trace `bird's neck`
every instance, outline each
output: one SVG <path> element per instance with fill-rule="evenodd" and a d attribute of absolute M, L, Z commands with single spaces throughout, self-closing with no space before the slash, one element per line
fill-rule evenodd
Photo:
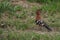
<path fill-rule="evenodd" d="M 41 20 L 41 15 L 36 15 L 36 20 Z"/>

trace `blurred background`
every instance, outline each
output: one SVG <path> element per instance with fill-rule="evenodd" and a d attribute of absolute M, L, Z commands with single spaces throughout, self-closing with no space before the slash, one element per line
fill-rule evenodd
<path fill-rule="evenodd" d="M 59 36 L 60 28 L 60 0 L 0 0 L 0 33 L 1 37 L 0 35 L 0 40 L 60 40 L 60 34 Z M 37 9 L 42 9 L 42 14 L 41 12 L 42 20 L 43 20 L 54 30 L 50 33 L 48 33 L 46 29 L 42 27 L 43 28 L 41 28 L 35 24 L 35 20 L 36 12 Z"/>

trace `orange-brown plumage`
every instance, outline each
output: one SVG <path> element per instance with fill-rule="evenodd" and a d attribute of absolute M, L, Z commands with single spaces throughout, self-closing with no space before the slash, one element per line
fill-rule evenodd
<path fill-rule="evenodd" d="M 36 20 L 40 20 L 41 18 L 41 12 L 42 11 L 38 10 L 36 12 Z"/>

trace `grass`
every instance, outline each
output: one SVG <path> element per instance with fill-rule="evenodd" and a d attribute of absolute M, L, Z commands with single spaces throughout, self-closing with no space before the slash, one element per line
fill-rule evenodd
<path fill-rule="evenodd" d="M 42 4 L 46 3 L 47 4 L 55 2 L 59 2 L 60 0 L 28 0 L 26 1 L 33 2 L 34 2 Z"/>
<path fill-rule="evenodd" d="M 21 11 L 22 9 L 22 7 L 18 5 L 14 6 L 8 1 L 5 0 L 5 1 L 0 2 L 0 8 L 1 12 L 0 10 L 0 16 L 2 16 L 2 12 L 3 13 L 7 11 L 10 12 L 8 13 L 14 15 L 16 11 Z"/>
<path fill-rule="evenodd" d="M 44 11 L 42 15 L 45 14 L 49 16 L 47 16 L 48 20 L 47 18 L 48 22 L 50 19 L 51 25 L 49 25 L 54 27 L 54 25 L 58 27 L 60 27 L 59 23 L 60 25 L 59 20 L 59 16 L 56 16 L 60 14 L 58 12 L 60 12 L 60 11 L 57 11 L 60 9 L 58 9 L 59 7 L 60 6 L 55 3 L 53 3 L 50 5 L 51 4 L 43 5 L 42 10 L 43 11 Z M 45 16 L 44 15 L 44 17 L 45 17 Z M 53 23 L 53 21 L 54 21 L 54 22 Z"/>
<path fill-rule="evenodd" d="M 0 34 L 4 33 L 3 32 L 2 28 L 1 30 L 0 28 Z"/>
<path fill-rule="evenodd" d="M 23 23 L 15 22 L 15 24 L 13 25 L 15 25 L 17 30 L 23 30 L 29 28 L 27 24 L 28 23 Z"/>
<path fill-rule="evenodd" d="M 26 10 L 26 9 L 24 9 L 22 10 L 22 7 L 18 5 L 14 6 L 10 2 L 6 1 L 1 2 L 1 4 L 3 8 L 0 9 L 2 10 L 3 13 L 3 10 L 7 11 L 8 8 L 9 11 L 10 11 L 14 14 L 10 15 L 11 13 L 8 15 L 9 16 L 9 20 L 10 20 L 11 17 L 11 21 L 9 21 L 14 23 L 9 23 L 9 22 L 6 22 L 8 26 L 8 23 L 12 25 L 14 24 L 14 26 L 16 26 L 17 27 L 17 29 L 19 28 L 20 29 L 23 28 L 24 29 L 25 28 L 24 25 L 26 26 L 27 29 L 30 25 L 33 26 L 34 23 L 34 18 L 31 18 L 31 16 L 35 17 L 35 11 L 40 8 L 42 9 L 42 15 L 44 19 L 44 21 L 48 21 L 47 24 L 49 24 L 49 26 L 56 27 L 57 26 L 57 27 L 60 27 L 60 25 L 59 25 L 60 23 L 59 23 L 59 17 L 55 17 L 56 16 L 60 14 L 57 14 L 58 11 L 58 9 L 60 5 L 56 5 L 59 4 L 59 2 L 58 3 L 53 3 L 52 4 L 50 3 L 50 4 L 42 4 L 42 6 L 41 7 L 33 6 L 32 8 L 29 9 L 30 11 L 33 11 L 31 13 L 28 13 L 29 11 L 27 11 L 28 9 Z M 19 21 L 18 20 L 16 22 L 13 22 L 12 18 L 13 19 L 13 17 L 17 19 L 19 19 Z M 27 22 L 25 23 L 23 22 L 23 23 L 19 23 L 20 20 L 26 20 Z M 22 13 L 18 13 L 18 14 L 16 14 L 16 11 L 20 11 L 21 10 Z M 45 19 L 45 16 L 47 15 L 47 19 Z M 22 25 L 24 26 L 22 27 Z M 4 6 L 4 5 L 6 5 Z M 7 9 L 6 8 L 7 7 Z M 47 14 L 45 15 L 45 14 Z M 12 16 L 14 16 L 12 17 Z M 14 19 L 14 20 L 16 20 Z M 57 21 L 58 20 L 58 22 Z M 53 22 L 53 21 L 55 21 Z M 20 25 L 20 24 L 22 24 Z M 29 24 L 27 25 L 27 24 Z M 3 4 L 3 5 L 2 4 Z M 12 5 L 12 6 L 11 5 Z M 24 10 L 25 10 L 25 11 Z M 28 15 L 28 16 L 27 16 Z M 2 16 L 1 16 L 2 17 Z M 54 17 L 54 18 L 53 18 Z M 7 19 L 8 20 L 8 19 Z M 17 26 L 18 26 L 18 27 Z M 28 26 L 28 27 L 27 26 Z"/>
<path fill-rule="evenodd" d="M 57 3 L 54 2 L 54 3 L 51 4 L 50 2 L 49 4 L 42 4 L 42 6 L 41 7 L 33 6 L 33 7 L 31 7 L 29 10 L 32 11 L 31 13 L 28 13 L 29 11 L 27 11 L 28 9 L 26 10 L 26 9 L 24 9 L 22 10 L 22 6 L 16 5 L 16 6 L 13 6 L 9 1 L 3 1 L 0 3 L 1 6 L 0 6 L 1 12 L 0 13 L 3 12 L 7 11 L 7 10 L 9 11 L 12 12 L 12 15 L 10 15 L 11 13 L 8 15 L 9 19 L 6 19 L 6 20 L 10 20 L 11 17 L 11 21 L 10 22 L 6 22 L 6 25 L 9 25 L 10 24 L 10 25 L 13 25 L 17 27 L 17 29 L 24 29 L 26 27 L 27 29 L 29 26 L 34 26 L 34 18 L 31 18 L 31 16 L 35 17 L 35 11 L 40 8 L 42 9 L 42 16 L 43 16 L 45 22 L 46 21 L 49 26 L 56 27 L 57 26 L 57 27 L 60 27 L 60 25 L 59 25 L 60 23 L 59 23 L 59 18 L 60 16 L 58 18 L 57 15 L 59 15 L 57 12 L 59 12 L 59 7 L 60 5 L 59 5 L 59 2 Z M 27 21 L 25 23 L 23 22 L 23 23 L 20 23 L 21 20 L 24 20 Z M 21 11 L 20 13 L 16 14 L 16 11 Z M 13 19 L 15 20 L 15 19 L 19 19 L 19 20 L 13 22 Z M 47 19 L 44 18 L 47 17 Z M 11 23 L 12 21 L 13 23 Z M 30 0 L 33 1 L 33 0 Z M 3 7 L 1 8 L 1 7 Z M 21 13 L 21 12 L 23 12 Z M 45 14 L 47 14 L 45 15 Z M 2 15 L 1 16 L 2 17 Z M 29 15 L 27 16 L 27 15 Z M 46 15 L 48 15 L 46 16 Z M 13 17 L 15 17 L 13 18 Z M 16 18 L 14 19 L 14 18 Z M 27 25 L 27 24 L 29 24 Z M 26 26 L 24 27 L 24 26 Z M 25 11 L 24 11 L 25 10 Z M 48 21 L 48 22 L 47 21 Z M 57 21 L 58 21 L 58 22 Z M 20 24 L 21 24 L 21 25 Z"/>
<path fill-rule="evenodd" d="M 0 27 L 2 27 L 1 24 L 4 24 L 4 26 L 5 28 L 2 28 L 0 29 L 0 34 L 1 36 L 0 36 L 0 40 L 60 40 L 60 34 L 59 33 L 56 33 L 54 34 L 50 32 L 50 33 L 48 33 L 46 34 L 46 33 L 42 33 L 42 34 L 34 32 L 31 31 L 31 32 L 28 31 L 28 32 L 25 32 L 25 30 L 32 27 L 35 27 L 36 25 L 35 24 L 34 21 L 35 21 L 35 13 L 37 9 L 41 8 L 42 9 L 42 13 L 41 16 L 43 16 L 43 20 L 50 26 L 53 28 L 53 27 L 60 27 L 60 1 L 58 0 L 56 1 L 56 0 L 26 0 L 32 2 L 38 3 L 41 4 L 41 6 L 37 6 L 35 5 L 35 6 L 34 5 L 31 8 L 29 7 L 29 9 L 26 8 L 24 9 L 22 6 L 16 5 L 16 6 L 14 6 L 11 4 L 11 2 L 5 0 L 5 1 L 0 2 L 0 9 L 1 11 L 0 10 L 1 18 L 0 19 L 2 19 L 0 20 Z M 9 11 L 7 12 L 8 16 L 5 15 L 4 17 L 3 14 L 5 14 L 6 11 Z M 4 29 L 3 31 L 2 29 Z M 22 32 L 21 30 L 23 30 Z M 6 33 L 5 31 L 7 31 Z M 17 12 L 19 12 L 17 13 Z M 12 14 L 10 15 L 10 14 Z M 10 27 L 8 28 L 8 27 Z M 13 28 L 15 28 L 13 29 Z M 18 32 L 18 31 L 20 31 Z M 59 2 L 58 1 L 59 1 Z M 6 29 L 5 28 L 6 28 Z M 56 28 L 57 29 L 57 28 Z M 51 33 L 51 34 L 50 33 Z"/>
<path fill-rule="evenodd" d="M 3 36 L 5 36 L 0 39 L 2 40 L 60 40 L 60 34 L 59 33 L 55 33 L 49 34 L 50 33 L 45 34 L 47 33 L 43 34 L 39 34 L 34 32 L 26 32 L 22 31 L 20 32 L 12 31 L 7 32 L 9 33 L 5 33 L 2 35 Z M 4 35 L 4 34 L 7 34 L 8 35 Z M 3 38 L 4 39 L 2 39 L 2 38 Z"/>

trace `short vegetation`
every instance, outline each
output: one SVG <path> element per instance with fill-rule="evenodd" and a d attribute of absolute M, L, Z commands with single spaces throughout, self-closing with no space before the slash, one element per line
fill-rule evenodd
<path fill-rule="evenodd" d="M 40 4 L 38 6 L 34 5 L 31 7 L 29 5 L 29 8 L 26 8 L 20 5 L 16 5 L 12 4 L 10 0 L 4 0 L 0 2 L 0 40 L 60 40 L 60 34 L 58 33 L 53 34 L 55 33 L 48 34 L 50 33 L 46 34 L 43 32 L 42 34 L 33 32 L 34 31 L 30 32 L 29 32 L 28 28 L 29 29 L 33 28 L 32 29 L 36 26 L 35 23 L 35 13 L 37 9 L 42 9 L 42 13 L 41 16 L 42 16 L 44 21 L 52 28 L 56 27 L 55 31 L 56 30 L 59 30 L 60 32 L 60 0 L 27 0 L 25 1 L 29 3 L 33 3 Z M 44 28 L 43 30 L 45 30 Z M 27 30 L 27 31 L 26 32 L 26 30 Z"/>

